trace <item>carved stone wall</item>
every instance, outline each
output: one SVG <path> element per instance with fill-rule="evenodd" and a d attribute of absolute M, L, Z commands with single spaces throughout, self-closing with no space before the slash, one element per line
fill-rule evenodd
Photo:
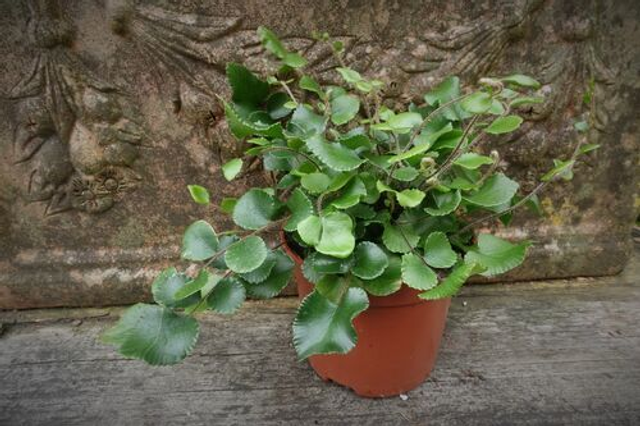
<path fill-rule="evenodd" d="M 552 157 L 568 153 L 573 142 L 572 121 L 589 80 L 595 81 L 597 127 L 588 137 L 604 146 L 590 163 L 581 166 L 574 182 L 552 187 L 541 197 L 548 219 L 522 214 L 508 233 L 537 241 L 527 264 L 510 274 L 511 280 L 619 273 L 630 252 L 630 228 L 637 211 L 638 140 L 640 5 L 637 1 L 490 0 L 486 1 L 323 0 L 315 2 L 263 0 L 146 0 L 1 0 L 0 5 L 0 273 L 0 308 L 123 304 L 147 298 L 149 285 L 158 270 L 177 260 L 179 236 L 187 223 L 204 216 L 223 226 L 221 214 L 191 204 L 185 185 L 196 182 L 212 189 L 215 202 L 238 191 L 243 183 L 230 185 L 220 178 L 218 165 L 233 154 L 234 146 L 213 100 L 216 94 L 226 94 L 223 72 L 227 61 L 242 61 L 257 69 L 265 68 L 254 29 L 265 24 L 285 35 L 285 42 L 311 57 L 310 68 L 322 81 L 332 80 L 333 56 L 309 37 L 311 30 L 324 30 L 344 40 L 352 66 L 390 82 L 389 102 L 404 102 L 406 92 L 418 96 L 447 74 L 458 74 L 466 83 L 486 75 L 521 72 L 540 77 L 548 100 L 526 112 L 527 122 L 520 133 L 504 141 L 509 167 L 529 184 L 549 166 Z"/>

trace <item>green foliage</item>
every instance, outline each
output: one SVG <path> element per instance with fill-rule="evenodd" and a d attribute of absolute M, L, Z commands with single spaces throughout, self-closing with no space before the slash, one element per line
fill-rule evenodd
<path fill-rule="evenodd" d="M 221 100 L 230 132 L 238 141 L 236 153 L 245 152 L 222 166 L 222 173 L 229 182 L 244 172 L 268 172 L 248 182 L 265 182 L 265 187 L 252 187 L 235 198 L 223 198 L 218 211 L 230 214 L 235 227 L 217 235 L 211 225 L 202 219 L 186 227 L 182 243 L 182 259 L 200 263 L 191 267 L 188 275 L 172 267 L 160 273 L 151 287 L 156 305 L 135 305 L 105 337 L 126 356 L 139 358 L 156 365 L 179 362 L 192 350 L 199 328 L 192 316 L 206 309 L 224 315 L 237 311 L 247 296 L 264 299 L 280 294 L 292 277 L 294 263 L 281 249 L 268 247 L 274 239 L 265 236 L 281 230 L 303 258 L 302 272 L 315 288 L 302 302 L 294 323 L 294 344 L 300 360 L 315 354 L 347 353 L 358 341 L 352 320 L 368 307 L 368 295 L 387 296 L 399 290 L 403 283 L 422 292 L 420 297 L 430 300 L 454 296 L 473 274 L 499 275 L 523 263 L 528 242 L 513 243 L 482 233 L 476 241 L 473 229 L 479 223 L 499 219 L 507 223 L 516 207 L 528 204 L 538 208 L 536 194 L 519 194 L 520 185 L 502 172 L 498 154 L 485 155 L 482 140 L 518 131 L 524 120 L 517 114 L 517 107 L 541 102 L 539 82 L 520 73 L 501 78 L 481 78 L 479 87 L 463 89 L 457 76 L 446 77 L 424 95 L 424 103 L 394 110 L 383 104 L 383 81 L 370 79 L 345 65 L 336 68 L 335 76 L 342 84 L 322 86 L 313 71 L 314 64 L 292 50 L 271 31 L 261 26 L 257 34 L 266 52 L 277 62 L 275 75 L 259 76 L 241 64 L 229 63 L 226 70 L 232 96 Z M 571 158 L 555 161 L 553 169 L 542 177 L 542 183 L 571 178 L 577 157 L 593 151 L 598 145 L 581 144 Z M 190 184 L 189 191 L 195 202 L 207 206 L 211 200 L 206 188 Z M 315 40 L 330 45 L 341 64 L 345 46 L 322 33 Z M 587 121 L 577 121 L 576 132 L 583 139 L 588 133 Z"/>

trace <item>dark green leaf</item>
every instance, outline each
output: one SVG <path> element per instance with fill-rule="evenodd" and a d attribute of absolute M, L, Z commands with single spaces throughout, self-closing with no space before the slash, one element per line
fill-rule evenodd
<path fill-rule="evenodd" d="M 285 93 L 281 92 L 278 92 L 273 94 L 268 98 L 266 107 L 270 118 L 274 120 L 280 120 L 285 117 L 291 114 L 292 110 L 284 105 L 290 100 L 289 96 Z"/>
<path fill-rule="evenodd" d="M 267 254 L 265 261 L 258 267 L 250 272 L 240 274 L 240 276 L 243 280 L 253 284 L 262 282 L 269 276 L 276 263 L 276 256 L 275 252 L 271 251 Z"/>
<path fill-rule="evenodd" d="M 249 295 L 255 298 L 265 299 L 274 297 L 284 289 L 288 283 L 291 277 L 294 265 L 293 261 L 285 254 L 281 250 L 277 250 L 275 253 L 276 262 L 269 275 L 264 281 L 258 283 L 246 285 L 246 289 Z"/>
<path fill-rule="evenodd" d="M 245 67 L 235 63 L 228 63 L 226 69 L 227 78 L 232 89 L 232 100 L 238 104 L 250 106 L 255 106 L 265 101 L 269 93 L 269 84 L 261 80 Z"/>
<path fill-rule="evenodd" d="M 389 265 L 380 276 L 372 280 L 364 280 L 362 283 L 364 289 L 371 294 L 377 296 L 386 296 L 396 292 L 402 287 L 401 264 L 401 258 L 396 255 L 388 255 Z"/>
<path fill-rule="evenodd" d="M 308 295 L 303 301 L 294 320 L 293 331 L 293 340 L 299 359 L 302 360 L 314 354 L 346 353 L 354 347 L 357 341 L 356 332 L 352 325 L 353 319 L 360 313 L 368 308 L 368 298 L 365 291 L 359 288 L 349 288 L 339 304 L 334 304 L 315 291 Z"/>
<path fill-rule="evenodd" d="M 435 268 L 448 268 L 454 265 L 457 259 L 457 254 L 453 251 L 446 235 L 441 232 L 432 232 L 426 239 L 424 245 L 424 258 L 427 264 Z"/>
<path fill-rule="evenodd" d="M 350 280 L 348 276 L 329 275 L 325 275 L 320 278 L 315 287 L 315 290 L 331 302 L 335 304 L 339 304 L 349 287 Z"/>
<path fill-rule="evenodd" d="M 162 305 L 173 308 L 183 307 L 193 302 L 193 299 L 181 300 L 179 299 L 183 299 L 176 296 L 180 289 L 184 287 L 187 282 L 188 277 L 182 273 L 178 273 L 173 266 L 162 271 L 155 279 L 152 285 L 152 292 L 155 302 Z"/>
<path fill-rule="evenodd" d="M 276 200 L 271 195 L 260 189 L 250 189 L 236 203 L 233 213 L 233 219 L 236 224 L 244 229 L 257 230 L 269 224 L 275 217 L 278 212 L 278 208 L 276 204 Z"/>
<path fill-rule="evenodd" d="M 319 172 L 312 173 L 302 176 L 301 181 L 302 187 L 311 193 L 318 194 L 324 192 L 329 186 L 331 182 L 331 178 L 327 175 L 323 173 Z"/>
<path fill-rule="evenodd" d="M 427 290 L 436 286 L 438 282 L 437 276 L 431 268 L 425 264 L 424 260 L 412 253 L 403 254 L 402 261 L 402 278 L 405 284 L 412 288 L 420 290 Z"/>
<path fill-rule="evenodd" d="M 286 203 L 291 213 L 291 216 L 284 226 L 285 231 L 292 232 L 296 230 L 299 223 L 314 213 L 313 204 L 303 191 L 299 188 L 296 188 L 292 193 Z"/>
<path fill-rule="evenodd" d="M 199 328 L 197 321 L 190 317 L 181 316 L 162 306 L 143 304 L 138 304 L 126 310 L 116 325 L 103 334 L 102 340 L 106 343 L 118 346 L 118 350 L 124 357 L 141 359 L 152 365 L 164 365 L 175 364 L 184 359 L 193 349 L 198 338 Z"/>
<path fill-rule="evenodd" d="M 314 113 L 312 109 L 305 105 L 299 105 L 295 110 L 288 126 L 290 132 L 297 136 L 304 138 L 317 134 L 322 134 L 325 129 L 325 121 L 323 116 Z"/>
<path fill-rule="evenodd" d="M 362 279 L 371 280 L 378 277 L 382 274 L 389 264 L 388 258 L 385 252 L 377 245 L 371 242 L 365 241 L 358 244 L 354 252 L 355 262 L 351 272 L 356 276 Z"/>
<path fill-rule="evenodd" d="M 338 143 L 329 143 L 325 141 L 323 137 L 319 135 L 316 135 L 306 139 L 307 147 L 325 164 L 330 168 L 337 171 L 346 171 L 353 170 L 359 167 L 365 160 L 358 157 L 358 155 L 353 151 Z"/>
<path fill-rule="evenodd" d="M 176 300 L 181 300 L 186 298 L 199 292 L 209 281 L 212 278 L 209 273 L 206 269 L 201 269 L 198 275 L 193 279 L 187 282 L 174 293 L 173 298 Z"/>
<path fill-rule="evenodd" d="M 387 223 L 384 227 L 382 238 L 383 243 L 388 250 L 395 253 L 407 253 L 419 243 L 420 236 L 415 233 L 410 226 L 404 225 L 400 226 Z"/>
<path fill-rule="evenodd" d="M 237 311 L 244 301 L 246 296 L 245 288 L 240 279 L 230 276 L 218 281 L 207 298 L 207 304 L 209 308 L 220 314 L 231 314 Z"/>
<path fill-rule="evenodd" d="M 460 191 L 456 190 L 445 193 L 435 193 L 434 197 L 437 207 L 438 208 L 432 208 L 428 207 L 423 210 L 433 216 L 443 216 L 447 215 L 451 213 L 457 209 L 462 199 Z"/>
<path fill-rule="evenodd" d="M 299 87 L 303 89 L 317 94 L 320 99 L 324 100 L 326 97 L 326 95 L 319 84 L 311 77 L 305 75 L 300 79 L 299 83 Z"/>

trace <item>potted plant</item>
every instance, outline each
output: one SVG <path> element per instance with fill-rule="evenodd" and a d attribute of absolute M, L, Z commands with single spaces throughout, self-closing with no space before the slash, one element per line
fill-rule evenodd
<path fill-rule="evenodd" d="M 266 27 L 257 31 L 266 50 L 277 59 L 278 71 L 264 80 L 240 64 L 228 64 L 226 73 L 233 93 L 230 100 L 221 99 L 229 128 L 244 151 L 246 159 L 236 158 L 223 165 L 222 172 L 228 181 L 258 165 L 270 175 L 271 186 L 248 189 L 239 199 L 225 198 L 219 207 L 231 216 L 237 228 L 219 233 L 203 219 L 191 224 L 184 233 L 181 257 L 198 265 L 196 272 L 187 274 L 172 268 L 164 270 L 151 285 L 155 304 L 137 304 L 126 311 L 117 324 L 103 335 L 104 341 L 116 345 L 121 354 L 157 365 L 180 363 L 192 350 L 198 337 L 197 314 L 205 309 L 228 315 L 236 311 L 247 297 L 272 298 L 281 292 L 294 275 L 301 300 L 293 325 L 293 341 L 299 360 L 308 359 L 320 377 L 336 381 L 365 396 L 392 396 L 416 387 L 427 377 L 434 364 L 450 301 L 472 275 L 495 276 L 517 267 L 524 260 L 529 242 L 508 242 L 490 233 L 475 234 L 476 226 L 498 220 L 508 225 L 513 211 L 526 204 L 537 206 L 537 192 L 556 179 L 570 179 L 576 158 L 598 147 L 584 144 L 585 136 L 578 137 L 577 146 L 568 160 L 558 160 L 531 193 L 521 195 L 519 184 L 504 174 L 499 154 L 485 147 L 496 136 L 516 131 L 524 120 L 516 113 L 521 106 L 540 102 L 538 81 L 523 75 L 480 79 L 476 90 L 462 90 L 456 76 L 445 79 L 418 102 L 396 111 L 383 102 L 385 82 L 366 78 L 343 63 L 343 46 L 322 33 L 317 39 L 330 44 L 341 66 L 334 69 L 342 84 L 322 85 L 305 71 L 306 59 L 290 50 Z M 188 188 L 196 203 L 209 204 L 208 190 L 193 184 Z M 271 248 L 262 236 L 271 231 L 279 232 L 280 242 Z M 584 121 L 575 126 L 581 132 L 587 131 Z"/>

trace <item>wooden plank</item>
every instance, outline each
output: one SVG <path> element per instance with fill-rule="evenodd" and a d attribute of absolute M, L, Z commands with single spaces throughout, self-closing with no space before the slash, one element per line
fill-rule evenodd
<path fill-rule="evenodd" d="M 439 360 L 432 377 L 404 401 L 399 398 L 365 400 L 336 385 L 323 383 L 305 363 L 297 363 L 290 342 L 290 325 L 296 303 L 295 299 L 283 299 L 267 302 L 250 302 L 240 315 L 230 318 L 211 315 L 203 316 L 202 336 L 195 354 L 182 365 L 171 368 L 152 368 L 135 361 L 123 360 L 96 340 L 98 335 L 116 319 L 119 309 L 25 311 L 0 313 L 0 321 L 6 324 L 0 340 L 0 425 L 41 424 L 85 425 L 90 424 L 139 425 L 190 424 L 269 425 L 494 424 L 640 424 L 640 288 L 637 256 L 623 275 L 613 278 L 565 283 L 541 283 L 470 287 L 453 303 Z"/>

